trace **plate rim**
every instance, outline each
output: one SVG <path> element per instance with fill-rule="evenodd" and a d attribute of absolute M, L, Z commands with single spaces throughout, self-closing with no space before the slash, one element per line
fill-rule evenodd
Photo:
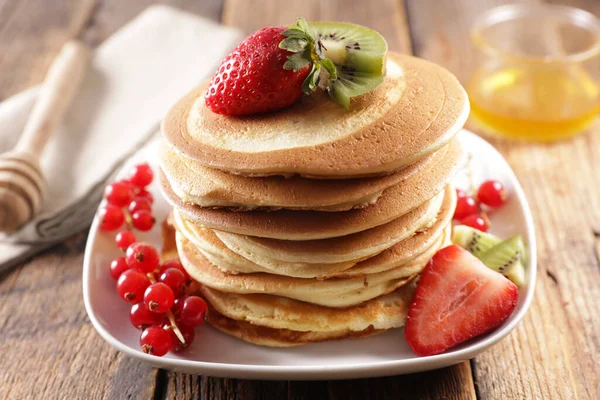
<path fill-rule="evenodd" d="M 530 307 L 534 296 L 537 272 L 537 247 L 535 229 L 531 210 L 523 189 L 511 166 L 498 150 L 486 140 L 463 128 L 458 135 L 466 140 L 481 141 L 504 160 L 509 168 L 508 176 L 515 194 L 519 201 L 519 206 L 524 217 L 529 251 L 527 266 L 530 287 L 525 294 L 523 305 L 508 323 L 504 324 L 492 334 L 467 347 L 432 356 L 396 360 L 378 361 L 363 363 L 352 363 L 335 366 L 304 365 L 300 366 L 265 365 L 223 363 L 171 358 L 162 358 L 146 354 L 139 350 L 135 350 L 121 342 L 104 328 L 92 310 L 89 288 L 89 283 L 92 265 L 93 249 L 99 230 L 97 217 L 92 223 L 86 243 L 83 263 L 82 284 L 85 310 L 94 328 L 106 342 L 126 355 L 148 363 L 156 367 L 171 370 L 220 377 L 271 380 L 299 380 L 308 379 L 317 380 L 362 378 L 384 376 L 426 371 L 449 366 L 471 359 L 503 339 L 520 323 Z M 130 157 L 131 158 L 144 151 L 144 147 Z"/>

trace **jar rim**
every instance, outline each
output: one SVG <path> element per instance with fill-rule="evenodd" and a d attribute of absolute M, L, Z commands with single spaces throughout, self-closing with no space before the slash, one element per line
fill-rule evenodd
<path fill-rule="evenodd" d="M 600 53 L 600 20 L 593 14 L 577 8 L 560 5 L 509 4 L 493 8 L 478 16 L 471 31 L 471 38 L 474 44 L 484 51 L 508 60 L 521 62 L 546 64 L 557 63 L 577 63 L 589 60 Z M 582 51 L 544 56 L 536 56 L 518 55 L 496 47 L 483 37 L 485 30 L 501 23 L 516 20 L 534 15 L 539 17 L 540 13 L 561 17 L 571 24 L 592 33 L 595 38 L 594 42 L 587 48 Z"/>

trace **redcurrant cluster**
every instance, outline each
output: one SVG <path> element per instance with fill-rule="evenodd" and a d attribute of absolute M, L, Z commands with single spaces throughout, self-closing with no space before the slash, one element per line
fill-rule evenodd
<path fill-rule="evenodd" d="M 158 250 L 152 245 L 136 241 L 135 235 L 129 230 L 124 230 L 116 234 L 115 240 L 117 247 L 124 251 L 124 255 L 113 260 L 110 265 L 110 276 L 117 281 L 117 292 L 122 299 L 133 304 L 130 313 L 130 320 L 133 326 L 142 331 L 140 338 L 140 346 L 145 353 L 160 356 L 165 355 L 169 350 L 179 352 L 190 346 L 195 336 L 195 328 L 203 323 L 207 305 L 203 299 L 197 296 L 188 296 L 187 292 L 191 279 L 178 259 L 170 260 L 161 264 Z M 105 191 L 106 205 L 100 209 L 101 229 L 108 231 L 115 230 L 122 226 L 126 218 L 122 210 L 127 204 L 133 226 L 141 230 L 150 230 L 154 222 L 151 212 L 151 196 L 144 188 L 153 181 L 152 169 L 146 164 L 135 166 L 128 180 L 115 182 L 109 185 Z M 140 224 L 146 217 L 139 217 L 147 214 L 151 219 L 151 223 Z"/>
<path fill-rule="evenodd" d="M 130 173 L 129 178 L 110 183 L 105 189 L 104 195 L 106 202 L 103 207 L 99 209 L 100 225 L 100 229 L 104 231 L 114 231 L 120 228 L 125 224 L 129 227 L 132 226 L 141 231 L 149 231 L 153 227 L 155 220 L 152 214 L 153 195 L 145 189 L 153 180 L 153 172 L 151 168 L 148 164 L 140 164 L 133 167 Z M 131 233 L 125 234 L 124 240 L 130 239 L 133 235 Z"/>
<path fill-rule="evenodd" d="M 499 208 L 506 202 L 508 197 L 506 191 L 501 183 L 495 180 L 489 180 L 482 183 L 477 190 L 472 191 L 477 193 L 475 197 L 471 196 L 465 191 L 460 189 L 456 189 L 457 197 L 457 204 L 453 218 L 459 221 L 461 225 L 466 225 L 484 232 L 486 232 L 490 226 L 490 222 L 485 211 L 481 205 L 484 205 L 490 208 Z"/>

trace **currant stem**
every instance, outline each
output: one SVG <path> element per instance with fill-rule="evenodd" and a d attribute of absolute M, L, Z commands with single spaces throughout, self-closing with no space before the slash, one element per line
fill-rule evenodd
<path fill-rule="evenodd" d="M 173 313 L 169 309 L 166 313 L 169 320 L 171 329 L 173 330 L 175 334 L 182 344 L 186 344 L 185 340 L 181 332 L 177 326 L 175 320 Z M 156 283 L 157 281 L 154 276 L 154 273 L 148 273 L 147 275 L 150 280 L 152 284 Z"/>

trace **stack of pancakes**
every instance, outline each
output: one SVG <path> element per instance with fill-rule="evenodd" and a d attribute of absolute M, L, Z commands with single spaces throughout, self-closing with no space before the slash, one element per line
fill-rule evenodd
<path fill-rule="evenodd" d="M 349 112 L 332 101 L 323 93 L 315 93 L 291 107 L 276 113 L 237 118 L 214 114 L 204 105 L 204 84 L 176 103 L 163 122 L 164 145 L 161 156 L 161 185 L 165 196 L 174 208 L 171 219 L 179 257 L 209 305 L 208 321 L 220 330 L 250 342 L 268 346 L 291 346 L 317 341 L 366 336 L 403 325 L 418 275 L 434 253 L 449 242 L 450 224 L 456 201 L 454 190 L 449 184 L 462 160 L 461 148 L 454 137 L 464 123 L 469 111 L 467 96 L 455 77 L 441 67 L 416 58 L 389 53 L 385 81 L 374 90 L 353 100 Z"/>

